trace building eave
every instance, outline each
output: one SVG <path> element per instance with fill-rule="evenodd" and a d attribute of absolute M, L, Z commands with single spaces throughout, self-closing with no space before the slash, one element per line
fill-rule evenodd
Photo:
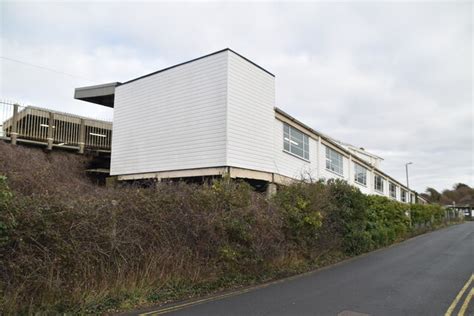
<path fill-rule="evenodd" d="M 74 94 L 74 98 L 80 100 L 97 104 L 113 108 L 114 106 L 114 99 L 116 86 L 117 87 L 121 85 L 120 81 L 111 83 L 89 86 L 76 88 Z"/>
<path fill-rule="evenodd" d="M 148 74 L 129 80 L 123 83 L 123 85 L 125 85 L 144 78 L 155 75 L 156 74 L 164 72 L 174 68 L 200 60 L 211 56 L 219 54 L 224 52 L 229 51 L 233 53 L 243 59 L 272 76 L 275 77 L 275 75 L 256 63 L 229 48 L 226 48 L 221 50 L 199 57 L 168 67 L 164 68 Z"/>

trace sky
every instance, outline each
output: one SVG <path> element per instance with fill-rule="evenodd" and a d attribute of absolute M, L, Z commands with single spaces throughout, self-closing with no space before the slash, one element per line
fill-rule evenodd
<path fill-rule="evenodd" d="M 381 169 L 405 184 L 405 163 L 410 162 L 410 186 L 421 193 L 429 186 L 441 191 L 460 181 L 474 187 L 473 26 L 473 4 L 469 2 L 252 2 L 62 2 L 1 2 L 0 7 L 0 98 L 102 119 L 111 119 L 114 113 L 109 109 L 72 99 L 75 87 L 127 80 L 228 47 L 247 57 L 276 75 L 276 105 L 310 126 L 336 139 L 361 147 L 384 158 Z"/>

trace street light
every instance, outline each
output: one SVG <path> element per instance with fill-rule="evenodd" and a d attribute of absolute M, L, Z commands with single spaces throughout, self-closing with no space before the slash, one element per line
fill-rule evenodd
<path fill-rule="evenodd" d="M 411 193 L 409 187 L 409 182 L 408 169 L 408 165 L 413 164 L 412 162 L 409 162 L 405 164 L 406 172 L 407 190 L 408 192 L 409 208 L 408 212 L 409 214 L 409 221 L 410 227 L 412 227 L 412 223 L 411 208 Z"/>

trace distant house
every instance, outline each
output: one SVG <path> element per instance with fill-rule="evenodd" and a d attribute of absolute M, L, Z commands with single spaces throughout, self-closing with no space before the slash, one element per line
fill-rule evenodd
<path fill-rule="evenodd" d="M 74 98 L 114 108 L 111 162 L 111 174 L 121 180 L 178 178 L 216 176 L 227 174 L 234 178 L 244 178 L 271 184 L 284 184 L 300 178 L 334 178 L 346 180 L 367 194 L 383 195 L 404 202 L 414 201 L 414 194 L 404 185 L 380 169 L 381 158 L 360 148 L 337 141 L 317 131 L 278 108 L 275 103 L 275 75 L 229 48 L 211 54 L 121 83 L 113 83 L 76 89 Z"/>
<path fill-rule="evenodd" d="M 448 205 L 444 205 L 446 209 L 452 210 L 465 213 L 464 214 L 464 216 L 471 220 L 474 218 L 474 197 L 472 194 L 468 194 L 460 199 L 458 203 L 454 202 L 454 201 Z"/>

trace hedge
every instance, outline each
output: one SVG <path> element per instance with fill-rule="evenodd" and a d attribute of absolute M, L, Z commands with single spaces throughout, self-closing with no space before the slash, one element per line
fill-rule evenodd
<path fill-rule="evenodd" d="M 442 225 L 444 220 L 443 211 L 438 205 L 412 205 L 410 214 L 409 206 L 380 196 L 368 196 L 343 181 L 331 180 L 327 182 L 297 183 L 281 188 L 271 200 L 254 191 L 247 183 L 224 179 L 202 185 L 178 183 L 163 183 L 151 188 L 129 187 L 106 189 L 89 184 L 89 189 L 75 190 L 55 184 L 54 190 L 46 183 L 32 190 L 26 182 L 11 181 L 3 175 L 0 180 L 0 310 L 7 314 L 38 312 L 61 313 L 99 313 L 192 296 L 231 287 L 254 283 L 304 271 L 397 242 L 414 234 L 421 225 L 432 228 Z"/>

